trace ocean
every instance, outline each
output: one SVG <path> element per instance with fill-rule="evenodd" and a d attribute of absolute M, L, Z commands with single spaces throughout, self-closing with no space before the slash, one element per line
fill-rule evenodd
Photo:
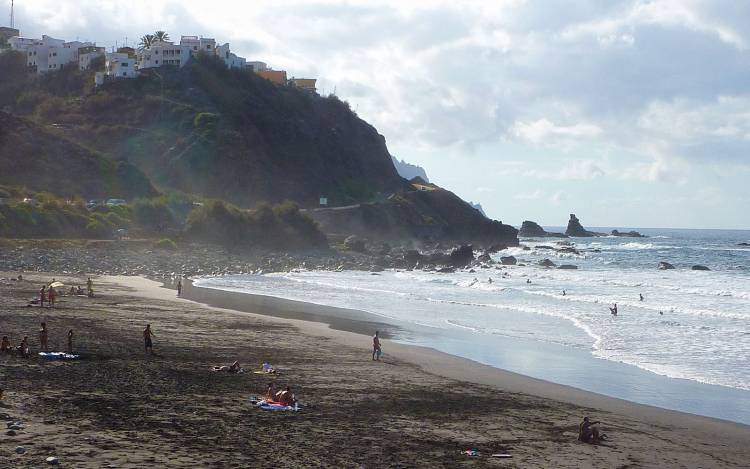
<path fill-rule="evenodd" d="M 521 239 L 522 247 L 503 250 L 492 257 L 515 256 L 522 265 L 469 269 L 447 274 L 419 271 L 354 272 L 303 271 L 204 278 L 196 280 L 196 286 L 252 293 L 364 311 L 377 316 L 380 321 L 399 327 L 396 341 L 426 346 L 515 372 L 632 401 L 750 424 L 750 246 L 739 245 L 750 241 L 750 231 L 641 229 L 646 238 L 619 238 Z M 537 264 L 544 259 L 578 266 L 578 270 L 545 269 Z M 551 249 L 569 243 L 580 253 L 561 253 Z M 660 260 L 674 264 L 675 270 L 656 270 Z M 706 265 L 710 271 L 690 270 L 693 265 Z M 609 313 L 614 302 L 618 307 L 618 316 Z"/>

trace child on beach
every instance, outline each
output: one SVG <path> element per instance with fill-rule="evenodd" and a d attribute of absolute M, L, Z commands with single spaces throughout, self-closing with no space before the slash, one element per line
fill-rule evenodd
<path fill-rule="evenodd" d="M 89 296 L 93 296 L 93 283 L 90 277 L 88 277 L 87 282 L 87 286 L 88 294 Z"/>
<path fill-rule="evenodd" d="M 143 334 L 146 354 L 150 352 L 153 355 L 152 337 L 156 336 L 152 333 L 150 324 L 147 324 L 146 328 L 144 329 Z"/>
<path fill-rule="evenodd" d="M 44 352 L 48 352 L 48 332 L 46 324 L 46 322 L 41 322 L 41 327 L 39 331 L 39 337 L 40 347 Z"/>
<path fill-rule="evenodd" d="M 22 358 L 29 358 L 30 354 L 30 352 L 28 342 L 28 336 L 24 336 L 24 337 L 19 345 L 16 350 L 18 355 L 19 353 Z"/>
<path fill-rule="evenodd" d="M 43 285 L 40 290 L 39 292 L 40 298 L 40 306 L 43 307 L 46 299 L 46 287 Z"/>
<path fill-rule="evenodd" d="M 599 420 L 591 423 L 588 416 L 583 418 L 583 422 L 579 425 L 579 433 L 578 440 L 587 443 L 595 444 L 599 444 L 606 436 L 602 434 L 600 435 L 599 429 L 594 425 L 600 424 Z"/>
<path fill-rule="evenodd" d="M 11 350 L 10 342 L 8 336 L 3 336 L 0 345 L 0 352 L 10 352 Z"/>

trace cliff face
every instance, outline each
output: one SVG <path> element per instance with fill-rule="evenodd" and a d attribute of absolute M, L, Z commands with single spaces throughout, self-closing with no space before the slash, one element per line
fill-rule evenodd
<path fill-rule="evenodd" d="M 86 198 L 130 198 L 153 195 L 157 192 L 142 172 L 134 166 L 126 162 L 117 162 L 105 156 L 89 150 L 31 121 L 15 117 L 0 111 L 0 184 L 11 186 L 22 186 L 32 191 L 45 191 L 65 197 L 76 195 Z"/>
<path fill-rule="evenodd" d="M 92 93 L 87 84 L 90 76 L 77 71 L 65 71 L 25 83 L 11 93 L 0 93 L 0 107 L 9 106 L 15 114 L 26 114 L 43 125 L 56 124 L 69 140 L 138 166 L 158 186 L 227 200 L 242 206 L 252 206 L 261 201 L 275 202 L 293 200 L 304 206 L 317 205 L 319 197 L 327 197 L 332 204 L 347 204 L 371 200 L 378 194 L 389 194 L 403 189 L 406 183 L 396 172 L 383 137 L 370 125 L 357 117 L 346 104 L 334 97 L 324 98 L 295 89 L 277 86 L 247 71 L 229 70 L 215 60 L 201 57 L 182 69 L 163 68 L 134 80 L 117 80 Z"/>
<path fill-rule="evenodd" d="M 419 166 L 408 163 L 403 160 L 399 160 L 392 156 L 393 165 L 394 163 L 395 168 L 400 176 L 408 180 L 410 180 L 416 177 L 420 177 L 424 182 L 430 182 L 425 170 L 425 169 Z"/>
<path fill-rule="evenodd" d="M 488 246 L 502 244 L 509 246 L 518 246 L 518 230 L 511 226 L 487 218 L 450 191 L 438 189 L 431 191 L 411 191 L 396 195 L 381 203 L 365 204 L 343 209 L 319 209 L 308 212 L 321 226 L 324 232 L 331 235 L 342 237 L 353 234 L 371 239 L 394 240 L 410 239 L 416 241 L 444 241 L 458 243 L 472 243 L 479 246 Z"/>

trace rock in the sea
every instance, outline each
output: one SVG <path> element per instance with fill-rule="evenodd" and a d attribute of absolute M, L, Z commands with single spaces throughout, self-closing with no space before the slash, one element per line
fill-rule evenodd
<path fill-rule="evenodd" d="M 750 246 L 750 243 L 744 242 L 740 242 L 742 243 L 738 243 L 738 246 Z"/>
<path fill-rule="evenodd" d="M 490 253 L 494 253 L 507 249 L 508 246 L 504 244 L 494 244 L 487 249 L 486 252 Z"/>
<path fill-rule="evenodd" d="M 513 256 L 508 256 L 504 257 L 501 257 L 501 264 L 504 265 L 516 265 L 517 263 L 517 259 Z"/>
<path fill-rule="evenodd" d="M 569 270 L 574 270 L 578 269 L 578 266 L 574 265 L 564 264 L 557 267 L 558 269 Z"/>
<path fill-rule="evenodd" d="M 611 234 L 612 236 L 625 237 L 644 238 L 642 237 L 646 237 L 637 231 L 621 232 L 615 229 L 616 230 L 612 230 Z"/>
<path fill-rule="evenodd" d="M 707 271 L 711 270 L 707 267 L 702 265 L 693 265 L 691 269 L 693 270 L 702 271 Z"/>
<path fill-rule="evenodd" d="M 520 237 L 566 237 L 566 235 L 561 233 L 546 232 L 541 226 L 536 223 L 532 221 L 527 220 L 523 222 L 518 235 Z"/>
<path fill-rule="evenodd" d="M 570 214 L 570 218 L 568 224 L 565 234 L 572 237 L 591 237 L 596 236 L 596 233 L 588 231 L 584 228 L 575 214 Z"/>
<path fill-rule="evenodd" d="M 554 267 L 556 264 L 549 259 L 545 259 L 537 263 L 541 266 L 546 267 Z"/>
<path fill-rule="evenodd" d="M 667 262 L 663 261 L 660 261 L 658 265 L 658 270 L 668 270 L 675 269 L 675 267 L 671 264 Z"/>
<path fill-rule="evenodd" d="M 15 453 L 19 454 L 23 454 L 27 451 L 26 450 L 23 446 L 17 446 L 15 449 Z"/>
<path fill-rule="evenodd" d="M 438 269 L 437 272 L 440 273 L 455 273 L 455 268 L 451 267 L 443 267 L 445 268 Z"/>
<path fill-rule="evenodd" d="M 357 252 L 364 252 L 366 248 L 366 244 L 364 240 L 354 235 L 351 235 L 345 239 L 344 244 L 344 249 Z"/>
<path fill-rule="evenodd" d="M 470 264 L 474 260 L 473 249 L 472 245 L 463 245 L 458 248 L 453 250 L 450 254 L 450 260 L 452 265 L 456 267 L 464 267 Z"/>
<path fill-rule="evenodd" d="M 414 265 L 424 260 L 424 256 L 416 250 L 407 250 L 404 255 L 404 260 L 410 265 Z"/>
<path fill-rule="evenodd" d="M 477 257 L 477 261 L 484 263 L 491 263 L 492 261 L 492 259 L 489 253 L 485 252 L 485 253 Z"/>
<path fill-rule="evenodd" d="M 50 465 L 59 465 L 59 460 L 57 457 L 49 456 L 51 457 L 47 457 L 45 461 Z"/>

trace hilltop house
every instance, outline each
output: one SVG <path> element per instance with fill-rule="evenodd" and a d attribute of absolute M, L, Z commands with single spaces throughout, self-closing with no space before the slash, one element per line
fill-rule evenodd
<path fill-rule="evenodd" d="M 294 77 L 289 80 L 288 84 L 293 87 L 306 91 L 314 93 L 316 92 L 316 79 L 302 78 L 294 78 Z"/>
<path fill-rule="evenodd" d="M 96 59 L 105 55 L 105 48 L 103 47 L 90 46 L 79 49 L 79 56 L 78 60 L 79 70 L 83 71 L 88 70 L 91 66 L 92 61 Z"/>
<path fill-rule="evenodd" d="M 38 74 L 42 74 L 47 72 L 60 70 L 71 64 L 78 64 L 79 60 L 79 49 L 87 50 L 91 47 L 95 47 L 93 43 L 76 41 L 66 42 L 60 39 L 56 39 L 43 34 L 42 39 L 25 38 L 17 36 L 11 37 L 8 41 L 12 50 L 16 50 L 26 55 L 28 67 L 34 72 Z"/>

